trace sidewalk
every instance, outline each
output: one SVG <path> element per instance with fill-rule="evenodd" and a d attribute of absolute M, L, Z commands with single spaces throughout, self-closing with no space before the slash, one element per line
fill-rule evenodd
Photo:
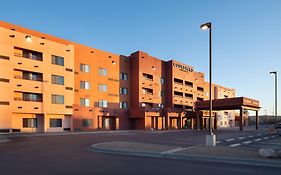
<path fill-rule="evenodd" d="M 247 165 L 252 165 L 265 166 L 276 167 L 281 168 L 281 159 L 272 159 L 259 157 L 257 151 L 237 149 L 238 148 L 231 148 L 224 146 L 220 145 L 215 147 L 208 147 L 203 145 L 199 145 L 185 148 L 167 145 L 136 142 L 130 142 L 117 141 L 113 142 L 108 142 L 95 144 L 90 147 L 96 152 L 111 154 L 128 155 L 140 156 L 151 157 L 164 158 L 182 160 L 201 161 L 216 162 L 236 164 Z"/>

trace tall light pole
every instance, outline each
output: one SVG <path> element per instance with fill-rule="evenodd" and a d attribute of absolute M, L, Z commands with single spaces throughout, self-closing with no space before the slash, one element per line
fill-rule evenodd
<path fill-rule="evenodd" d="M 210 135 L 206 135 L 206 145 L 209 146 L 215 146 L 216 142 L 216 136 L 213 134 L 212 129 L 212 95 L 212 27 L 211 22 L 209 22 L 201 25 L 200 27 L 202 30 L 206 30 L 209 29 L 209 102 L 210 106 L 209 113 L 209 129 Z"/>
<path fill-rule="evenodd" d="M 277 126 L 277 71 L 274 71 L 270 72 L 270 74 L 274 74 L 275 76 L 275 129 Z"/>

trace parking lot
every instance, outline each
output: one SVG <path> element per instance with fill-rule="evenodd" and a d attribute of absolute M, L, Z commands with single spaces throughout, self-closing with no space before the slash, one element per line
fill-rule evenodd
<path fill-rule="evenodd" d="M 206 135 L 209 131 L 181 130 L 173 130 L 169 131 L 139 131 L 105 132 L 82 133 L 64 134 L 54 134 L 48 135 L 40 134 L 6 135 L 10 142 L 0 143 L 0 170 L 6 174 L 105 174 L 145 174 L 159 173 L 163 174 L 180 173 L 185 173 L 187 168 L 189 173 L 196 174 L 208 174 L 210 171 L 218 173 L 238 174 L 279 174 L 281 168 L 247 166 L 243 165 L 233 165 L 227 164 L 223 166 L 217 166 L 216 163 L 209 162 L 187 161 L 161 159 L 145 157 L 124 156 L 104 154 L 93 152 L 90 148 L 91 144 L 113 141 L 128 141 L 169 145 L 186 148 L 204 144 Z M 218 145 L 232 146 L 240 149 L 254 149 L 258 150 L 259 147 L 270 146 L 276 146 L 279 150 L 281 143 L 281 137 L 273 134 L 269 134 L 267 129 L 255 130 L 251 129 L 240 132 L 236 127 L 232 129 L 220 130 L 216 131 Z M 242 144 L 238 146 L 233 146 L 235 144 Z M 245 143 L 251 141 L 251 143 Z"/>

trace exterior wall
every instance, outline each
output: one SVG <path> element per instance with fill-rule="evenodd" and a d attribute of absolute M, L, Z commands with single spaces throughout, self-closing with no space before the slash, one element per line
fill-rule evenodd
<path fill-rule="evenodd" d="M 185 118 L 190 121 L 194 119 L 194 108 L 196 100 L 207 100 L 209 86 L 205 81 L 203 73 L 194 71 L 193 67 L 174 60 L 166 61 L 156 58 L 144 52 L 139 51 L 132 53 L 129 57 L 111 53 L 68 41 L 35 31 L 0 21 L 0 64 L 6 66 L 1 66 L 0 73 L 0 132 L 58 132 L 72 130 L 90 130 L 103 129 L 107 130 L 118 129 L 182 129 Z M 236 91 L 218 85 L 212 84 L 213 98 L 234 97 Z M 16 48 L 26 49 L 42 53 L 42 61 L 35 60 L 22 57 L 23 51 Z M 42 79 L 38 81 L 24 79 L 22 74 L 27 71 L 42 74 Z M 28 93 L 42 94 L 42 101 L 27 101 L 23 100 L 23 93 Z M 28 128 L 23 126 L 25 118 L 31 118 L 37 121 L 37 128 Z M 64 66 L 52 64 L 52 55 L 64 57 Z M 52 84 L 52 75 L 64 76 L 64 85 Z M 52 94 L 64 96 L 64 104 L 52 104 Z M 51 127 L 50 119 L 57 119 L 63 122 L 60 127 Z M 90 89 L 80 88 L 80 81 L 86 81 L 90 83 Z M 81 98 L 89 99 L 89 106 L 83 106 L 80 102 Z M 89 72 L 85 72 L 80 69 L 81 64 L 89 65 Z M 103 76 L 99 75 L 99 68 L 107 69 L 107 74 Z M 103 92 L 99 91 L 99 84 L 107 85 L 107 90 Z M 99 100 L 107 101 L 107 107 L 99 107 Z M 127 94 L 120 94 L 120 88 L 127 88 Z M 120 108 L 120 102 L 125 102 L 128 106 L 124 109 Z M 121 79 L 120 73 L 124 73 L 128 76 L 126 80 Z M 225 115 L 218 123 L 225 121 Z M 31 37 L 31 41 L 27 41 L 26 37 Z M 218 114 L 223 117 L 225 111 Z"/>
<path fill-rule="evenodd" d="M 9 57 L 9 60 L 1 59 L 1 67 L 0 77 L 10 80 L 7 82 L 1 82 L 0 91 L 0 101 L 9 102 L 9 105 L 0 105 L 0 128 L 25 132 L 32 132 L 35 130 L 39 132 L 59 131 L 63 131 L 63 126 L 59 129 L 49 129 L 45 119 L 48 115 L 60 115 L 62 119 L 64 115 L 72 115 L 72 107 L 74 100 L 73 86 L 74 82 L 74 76 L 73 72 L 66 71 L 65 68 L 74 70 L 74 49 L 73 45 L 50 40 L 47 37 L 43 39 L 43 34 L 39 35 L 35 32 L 29 31 L 16 26 L 11 26 L 14 30 L 10 30 L 9 26 L 3 26 L 0 22 L 0 36 L 1 40 L 0 43 L 2 47 L 0 49 L 0 55 Z M 19 50 L 15 50 L 15 47 L 26 49 L 42 53 L 42 61 L 35 60 L 22 57 L 22 53 L 19 53 Z M 37 128 L 23 128 L 23 118 L 34 118 L 39 114 L 44 116 L 43 119 L 37 119 Z M 37 93 L 42 95 L 42 102 L 26 101 L 22 98 L 24 92 Z M 38 81 L 23 79 L 22 75 L 24 71 L 36 72 L 42 74 L 42 80 Z M 64 57 L 64 66 L 53 65 L 51 59 L 52 55 Z M 51 75 L 59 75 L 64 77 L 64 85 L 60 85 L 52 84 Z M 63 95 L 64 97 L 64 104 L 52 104 L 52 94 Z M 31 37 L 31 41 L 26 41 L 27 32 Z M 66 87 L 72 88 L 72 90 L 66 90 Z M 71 106 L 71 108 L 66 108 L 66 106 Z M 45 121 L 45 124 L 40 123 Z M 17 29 L 21 31 L 20 33 Z"/>
<path fill-rule="evenodd" d="M 129 129 L 129 123 L 127 115 L 127 109 L 120 109 L 120 102 L 127 102 L 129 106 L 129 94 L 123 95 L 120 94 L 120 87 L 128 88 L 129 84 L 129 80 L 120 80 L 120 72 L 127 73 L 129 76 L 129 61 L 127 57 L 118 55 L 84 46 L 83 45 L 75 44 L 75 93 L 74 112 L 73 116 L 74 122 L 74 130 L 85 130 L 102 129 L 104 128 L 103 124 L 107 124 L 102 120 L 107 121 L 108 116 L 111 116 L 116 124 L 117 125 L 113 127 L 117 129 L 121 128 L 124 129 Z M 90 100 L 90 106 L 80 106 L 80 98 L 86 98 Z M 81 89 L 80 85 L 80 81 L 85 81 L 90 82 L 90 89 Z M 90 72 L 84 72 L 80 70 L 80 64 L 85 64 L 90 66 Z M 88 119 L 92 120 L 92 126 L 83 127 L 83 119 Z M 99 68 L 107 69 L 107 75 L 105 76 L 99 75 Z M 99 84 L 107 85 L 107 89 L 106 92 L 99 91 Z M 99 107 L 99 100 L 103 100 L 107 101 L 107 107 Z"/>

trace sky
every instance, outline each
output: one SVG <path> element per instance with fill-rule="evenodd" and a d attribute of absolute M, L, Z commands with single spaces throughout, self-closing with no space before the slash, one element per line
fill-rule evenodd
<path fill-rule="evenodd" d="M 236 90 L 236 96 L 243 96 L 259 100 L 261 107 L 260 114 L 273 114 L 274 104 L 274 76 L 268 73 L 276 70 L 281 78 L 281 0 L 275 0 L 78 0 L 47 0 L 43 1 L 37 0 L 15 0 L 1 2 L 0 20 L 8 22 L 49 34 L 65 39 L 117 54 L 128 55 L 137 50 L 141 50 L 151 55 L 164 60 L 174 59 L 194 67 L 195 71 L 204 72 L 207 81 L 209 77 L 208 72 L 209 64 L 208 60 L 209 56 L 209 32 L 200 30 L 201 23 L 212 22 L 213 82 Z M 281 116 L 281 92 L 278 88 L 278 113 Z M 277 86 L 281 87 L 280 78 Z"/>

